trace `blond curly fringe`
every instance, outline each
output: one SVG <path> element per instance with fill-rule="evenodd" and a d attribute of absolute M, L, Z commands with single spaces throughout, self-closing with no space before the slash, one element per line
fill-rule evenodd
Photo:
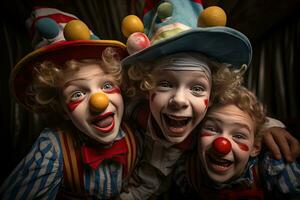
<path fill-rule="evenodd" d="M 120 85 L 122 81 L 122 69 L 119 56 L 113 48 L 109 47 L 102 52 L 101 59 L 91 59 L 71 60 L 67 61 L 63 66 L 56 65 L 55 63 L 49 61 L 45 61 L 39 64 L 34 68 L 36 76 L 31 86 L 29 87 L 27 92 L 28 96 L 28 101 L 35 102 L 34 106 L 34 110 L 40 110 L 40 109 L 57 112 L 62 112 L 61 106 L 59 102 L 59 89 L 58 91 L 60 81 L 63 80 L 64 74 L 67 72 L 76 72 L 82 67 L 88 64 L 98 64 L 103 68 L 104 73 L 111 74 L 115 79 L 117 84 Z"/>
<path fill-rule="evenodd" d="M 217 72 L 213 77 L 213 84 L 215 88 L 213 96 L 212 107 L 223 105 L 233 104 L 235 105 L 245 112 L 247 112 L 252 119 L 253 119 L 255 124 L 256 124 L 255 133 L 258 133 L 260 129 L 265 122 L 266 118 L 266 110 L 263 105 L 252 92 L 243 86 L 243 75 L 247 69 L 247 66 L 243 66 L 238 70 L 231 70 L 228 68 L 221 68 Z"/>

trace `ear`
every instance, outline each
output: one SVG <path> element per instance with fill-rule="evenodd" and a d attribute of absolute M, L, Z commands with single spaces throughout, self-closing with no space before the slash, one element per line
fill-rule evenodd
<path fill-rule="evenodd" d="M 252 157 L 256 157 L 255 156 L 259 155 L 260 152 L 262 148 L 262 143 L 260 139 L 256 139 L 254 142 L 253 147 L 250 153 L 251 158 Z"/>

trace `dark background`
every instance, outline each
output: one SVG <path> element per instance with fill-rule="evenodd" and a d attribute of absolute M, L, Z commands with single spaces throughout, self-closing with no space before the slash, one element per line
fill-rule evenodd
<path fill-rule="evenodd" d="M 228 21 L 227 26 L 235 28 L 248 36 L 253 46 L 254 54 L 252 64 L 246 75 L 245 84 L 256 93 L 259 98 L 267 107 L 270 116 L 280 119 L 287 125 L 287 129 L 295 136 L 299 138 L 300 134 L 300 114 L 299 87 L 300 79 L 299 75 L 300 61 L 300 0 L 279 0 L 275 1 L 269 0 L 203 0 L 204 7 L 211 5 L 219 5 L 227 12 Z M 34 6 L 46 6 L 55 7 L 67 12 L 74 14 L 87 24 L 92 31 L 102 39 L 114 39 L 126 42 L 120 31 L 121 20 L 128 14 L 142 15 L 143 0 L 53 0 L 49 1 L 39 0 L 8 0 L 2 5 L 0 30 L 1 60 L 1 76 L 0 83 L 1 115 L 0 150 L 2 162 L 0 180 L 0 184 L 28 151 L 44 125 L 37 115 L 28 112 L 17 105 L 10 95 L 9 88 L 9 78 L 10 72 L 19 59 L 32 51 L 27 31 L 25 27 L 25 21 L 29 16 Z"/>

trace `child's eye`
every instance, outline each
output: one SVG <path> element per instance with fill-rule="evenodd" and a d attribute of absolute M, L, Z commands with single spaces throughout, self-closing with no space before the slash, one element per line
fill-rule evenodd
<path fill-rule="evenodd" d="M 105 82 L 103 85 L 103 90 L 110 90 L 114 88 L 114 87 L 113 83 L 109 82 Z"/>
<path fill-rule="evenodd" d="M 190 89 L 193 93 L 198 95 L 202 94 L 205 90 L 206 89 L 202 86 L 200 85 L 196 85 L 194 86 Z"/>
<path fill-rule="evenodd" d="M 161 81 L 157 83 L 157 87 L 164 88 L 164 89 L 168 88 L 172 88 L 172 86 L 170 82 L 168 81 Z"/>
<path fill-rule="evenodd" d="M 204 91 L 204 87 L 200 85 L 196 85 L 192 87 L 191 90 L 197 92 Z"/>
<path fill-rule="evenodd" d="M 209 126 L 204 129 L 214 132 L 218 131 L 217 130 L 216 128 L 212 126 Z"/>
<path fill-rule="evenodd" d="M 242 139 L 244 140 L 248 138 L 247 137 L 246 134 L 242 133 L 235 133 L 233 137 L 237 139 L 243 140 Z"/>
<path fill-rule="evenodd" d="M 208 132 L 217 133 L 220 131 L 217 129 L 217 127 L 211 125 L 207 125 L 203 127 L 203 131 L 204 130 Z"/>
<path fill-rule="evenodd" d="M 84 97 L 86 93 L 85 93 L 81 91 L 74 91 L 76 92 L 72 93 L 70 100 L 73 101 L 77 101 L 83 99 L 81 98 L 85 98 Z"/>

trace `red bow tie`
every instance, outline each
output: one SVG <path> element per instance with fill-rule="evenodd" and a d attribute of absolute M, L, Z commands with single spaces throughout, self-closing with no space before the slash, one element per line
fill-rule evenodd
<path fill-rule="evenodd" d="M 98 168 L 98 167 L 104 160 L 111 159 L 121 164 L 126 165 L 127 159 L 127 153 L 128 151 L 125 139 L 124 137 L 123 139 L 116 141 L 112 146 L 108 148 L 98 147 L 92 146 L 92 147 L 84 145 L 81 148 L 82 154 L 82 158 L 84 163 L 89 165 L 94 170 Z"/>

